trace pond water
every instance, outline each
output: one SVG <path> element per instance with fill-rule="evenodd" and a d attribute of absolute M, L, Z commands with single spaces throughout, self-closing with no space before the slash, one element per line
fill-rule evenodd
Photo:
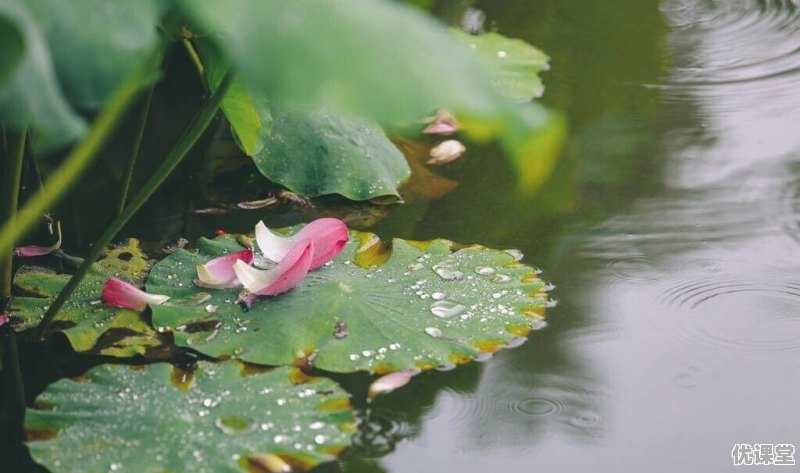
<path fill-rule="evenodd" d="M 490 152 L 469 154 L 450 177 L 460 182 L 458 189 L 434 204 L 409 202 L 376 227 L 380 234 L 422 239 L 439 236 L 498 247 L 519 247 L 557 288 L 553 294 L 560 304 L 548 313 L 548 326 L 520 348 L 505 351 L 481 366 L 431 376 L 432 388 L 418 387 L 375 409 L 364 448 L 343 466 L 348 471 L 428 472 L 541 471 L 727 471 L 733 468 L 731 452 L 735 444 L 790 443 L 800 447 L 800 280 L 800 132 L 800 5 L 794 0 L 733 0 L 593 1 L 489 0 L 480 2 L 450 2 L 437 13 L 453 22 L 483 20 L 483 27 L 528 40 L 551 54 L 552 70 L 545 74 L 545 102 L 568 113 L 572 138 L 555 177 L 544 190 L 548 197 L 525 198 L 507 190 L 509 179 Z M 421 407 L 404 407 L 421 399 L 428 403 Z"/>
<path fill-rule="evenodd" d="M 524 251 L 525 262 L 543 268 L 543 277 L 557 286 L 552 295 L 560 303 L 548 313 L 547 324 L 520 347 L 502 351 L 486 362 L 420 375 L 408 386 L 363 407 L 360 434 L 341 463 L 320 467 L 321 471 L 367 472 L 688 471 L 718 472 L 733 469 L 731 452 L 735 444 L 788 443 L 800 448 L 800 279 L 800 52 L 800 3 L 796 0 L 467 0 L 438 2 L 434 12 L 450 23 L 522 38 L 546 50 L 552 59 L 543 102 L 567 114 L 571 130 L 567 148 L 551 181 L 535 196 L 518 195 L 511 187 L 513 177 L 496 150 L 471 146 L 465 157 L 438 172 L 459 186 L 437 201 L 408 200 L 369 229 L 384 237 L 427 239 L 438 237 Z M 177 217 L 185 204 L 165 196 L 185 191 L 177 185 L 147 211 L 161 216 L 156 225 L 128 229 L 134 236 L 158 228 L 172 237 L 210 234 L 216 227 L 243 231 L 252 226 L 254 213 L 236 217 L 199 216 L 187 222 Z M 365 380 L 342 378 L 343 384 L 354 383 L 364 392 Z M 73 248 L 87 244 L 73 236 Z"/>

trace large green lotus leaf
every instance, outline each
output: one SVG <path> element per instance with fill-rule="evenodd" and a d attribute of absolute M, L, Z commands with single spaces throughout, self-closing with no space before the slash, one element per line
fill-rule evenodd
<path fill-rule="evenodd" d="M 232 129 L 233 134 L 239 147 L 249 156 L 254 156 L 263 150 L 270 135 L 272 119 L 268 100 L 262 95 L 248 87 L 240 77 L 235 76 L 221 104 L 221 108 Z M 211 92 L 215 91 L 221 82 L 230 64 L 211 43 L 203 39 L 197 39 L 194 43 L 202 64 L 204 81 Z"/>
<path fill-rule="evenodd" d="M 494 73 L 494 82 L 500 91 L 513 99 L 520 101 L 530 100 L 543 94 L 544 88 L 539 73 L 548 69 L 549 57 L 541 50 L 520 39 L 511 39 L 497 33 L 491 32 L 478 35 L 469 34 L 460 30 L 452 30 L 457 39 L 475 51 L 486 68 Z"/>
<path fill-rule="evenodd" d="M 272 181 L 279 183 L 302 195 L 312 197 L 330 194 L 340 194 L 352 200 L 366 200 L 382 196 L 399 196 L 397 188 L 410 175 L 410 169 L 403 155 L 376 124 L 327 109 L 310 112 L 274 109 L 272 131 L 265 149 L 252 157 L 259 171 Z"/>
<path fill-rule="evenodd" d="M 190 375 L 164 363 L 140 367 L 105 365 L 93 369 L 80 378 L 61 380 L 48 387 L 25 414 L 29 448 L 33 459 L 55 473 L 100 473 L 113 472 L 148 473 L 181 472 L 204 473 L 298 471 L 332 459 L 349 444 L 354 421 L 347 394 L 334 382 L 326 378 L 310 378 L 293 368 L 255 369 L 233 362 L 216 364 L 201 362 Z"/>
<path fill-rule="evenodd" d="M 249 362 L 272 365 L 311 363 L 318 368 L 335 372 L 371 371 L 384 372 L 415 368 L 426 369 L 465 362 L 508 345 L 516 345 L 542 317 L 547 298 L 533 268 L 520 264 L 507 252 L 475 246 L 454 251 L 452 242 L 440 240 L 424 243 L 395 239 L 389 252 L 375 235 L 354 232 L 344 251 L 331 263 L 312 272 L 294 289 L 277 297 L 260 299 L 246 312 L 236 302 L 238 289 L 212 291 L 212 300 L 204 308 L 193 306 L 153 306 L 153 324 L 161 330 L 172 330 L 176 344 L 193 348 L 212 357 L 234 356 Z M 233 239 L 224 237 L 214 240 L 200 239 L 196 252 L 179 250 L 155 265 L 148 279 L 148 292 L 188 298 L 200 291 L 193 283 L 196 265 L 228 252 L 242 250 Z"/>
<path fill-rule="evenodd" d="M 4 87 L 7 81 L 12 75 L 16 68 L 23 59 L 25 51 L 23 32 L 17 24 L 9 17 L 0 14 L 0 88 Z"/>
<path fill-rule="evenodd" d="M 129 357 L 139 354 L 155 355 L 163 346 L 163 341 L 138 312 L 125 309 L 106 307 L 101 302 L 101 294 L 104 283 L 111 275 L 140 285 L 146 276 L 149 265 L 136 240 L 131 238 L 125 244 L 112 248 L 103 259 L 99 260 L 55 318 L 52 325 L 53 330 L 63 332 L 76 351 L 119 357 Z M 18 332 L 38 325 L 48 307 L 71 277 L 65 274 L 57 274 L 43 268 L 23 267 L 18 271 L 14 281 L 16 289 L 26 296 L 14 296 L 9 307 L 12 325 Z"/>
<path fill-rule="evenodd" d="M 7 75 L 0 83 L 0 120 L 7 128 L 20 130 L 30 127 L 35 131 L 37 143 L 43 146 L 55 146 L 64 144 L 77 138 L 85 128 L 85 123 L 71 108 L 60 88 L 42 30 L 33 21 L 25 9 L 15 0 L 0 2 L 0 21 L 5 24 L 5 37 L 17 35 L 23 44 L 17 45 L 3 43 L 0 47 L 4 56 L 3 62 L 7 64 L 3 73 Z M 19 56 L 13 60 L 14 48 Z"/>
<path fill-rule="evenodd" d="M 24 4 L 45 36 L 62 88 L 72 104 L 82 108 L 99 108 L 130 73 L 140 66 L 156 45 L 159 33 L 157 29 L 162 13 L 173 2 L 162 0 L 140 0 L 123 4 L 112 0 L 25 0 Z"/>
<path fill-rule="evenodd" d="M 492 86 L 490 73 L 484 69 L 474 55 L 431 16 L 412 7 L 388 0 L 351 0 L 345 3 L 334 0 L 294 0 L 290 2 L 251 0 L 182 0 L 183 9 L 235 62 L 244 79 L 267 96 L 273 104 L 292 107 L 303 105 L 313 108 L 321 103 L 373 118 L 384 124 L 417 119 L 438 108 L 447 108 L 463 122 L 471 121 L 469 132 L 477 138 L 486 139 L 501 133 L 518 118 L 518 110 Z"/>

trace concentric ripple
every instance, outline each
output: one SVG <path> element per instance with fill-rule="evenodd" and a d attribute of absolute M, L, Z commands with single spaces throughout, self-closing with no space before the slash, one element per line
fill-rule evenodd
<path fill-rule="evenodd" d="M 692 51 L 681 56 L 670 85 L 691 85 L 738 84 L 797 75 L 800 71 L 800 7 L 796 0 L 718 0 L 714 1 L 676 0 L 664 2 L 663 11 L 670 20 L 678 48 Z"/>
<path fill-rule="evenodd" d="M 675 282 L 661 293 L 658 301 L 674 309 L 680 309 L 676 315 L 680 320 L 677 336 L 687 343 L 723 353 L 753 355 L 794 355 L 800 352 L 800 282 L 795 282 L 797 272 L 786 270 L 772 270 L 749 274 L 745 272 L 738 274 L 725 273 L 698 275 Z"/>

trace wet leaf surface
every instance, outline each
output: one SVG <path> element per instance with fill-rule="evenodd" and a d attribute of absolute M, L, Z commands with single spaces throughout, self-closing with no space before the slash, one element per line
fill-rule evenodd
<path fill-rule="evenodd" d="M 263 152 L 254 155 L 253 159 L 259 171 L 272 181 L 283 185 L 295 192 L 310 197 L 332 194 L 337 194 L 359 201 L 385 196 L 399 196 L 397 188 L 408 176 L 410 171 L 403 155 L 386 136 L 377 124 L 349 116 L 331 109 L 308 112 L 304 111 L 273 110 L 274 121 L 271 135 Z"/>
<path fill-rule="evenodd" d="M 494 83 L 500 92 L 516 100 L 525 101 L 541 96 L 545 90 L 539 74 L 549 68 L 549 57 L 541 50 L 520 39 L 512 39 L 497 33 L 491 32 L 478 35 L 472 35 L 459 30 L 452 30 L 455 37 L 473 50 L 486 68 L 493 73 Z"/>
<path fill-rule="evenodd" d="M 249 362 L 272 365 L 304 364 L 335 372 L 371 371 L 388 372 L 406 369 L 429 369 L 463 363 L 518 343 L 540 322 L 547 304 L 546 287 L 531 267 L 518 263 L 513 256 L 503 251 L 474 246 L 454 251 L 453 243 L 443 240 L 417 242 L 394 239 L 390 250 L 373 234 L 352 232 L 350 242 L 335 261 L 312 272 L 294 289 L 278 297 L 260 299 L 246 312 L 236 301 L 240 289 L 220 290 L 202 290 L 193 284 L 196 266 L 224 253 L 242 250 L 233 237 L 199 240 L 196 252 L 179 250 L 154 266 L 147 283 L 148 292 L 170 295 L 174 298 L 190 298 L 202 291 L 208 291 L 211 298 L 202 305 L 161 305 L 153 308 L 153 324 L 161 330 L 172 331 L 176 345 L 192 348 L 211 357 L 233 356 Z"/>
<path fill-rule="evenodd" d="M 36 401 L 37 408 L 29 409 L 26 419 L 29 446 L 33 459 L 54 472 L 127 472 L 144 473 L 181 472 L 207 473 L 230 472 L 301 471 L 330 460 L 349 444 L 355 424 L 347 393 L 330 379 L 306 376 L 296 369 L 287 367 L 271 370 L 246 366 L 237 362 L 212 363 L 200 362 L 194 371 L 186 372 L 164 363 L 140 367 L 105 365 L 93 369 L 77 379 L 64 379 L 50 386 Z"/>
<path fill-rule="evenodd" d="M 163 340 L 144 319 L 141 313 L 129 310 L 104 306 L 101 301 L 102 288 L 108 277 L 115 276 L 138 285 L 142 284 L 150 266 L 135 239 L 130 240 L 109 250 L 105 257 L 99 260 L 55 318 L 52 325 L 53 330 L 62 332 L 76 351 L 119 357 L 148 354 L 154 357 L 163 346 Z M 17 332 L 32 328 L 38 324 L 47 308 L 70 278 L 68 274 L 57 274 L 47 269 L 34 267 L 23 267 L 18 271 L 14 282 L 16 290 L 26 295 L 13 297 L 10 307 L 13 326 Z"/>

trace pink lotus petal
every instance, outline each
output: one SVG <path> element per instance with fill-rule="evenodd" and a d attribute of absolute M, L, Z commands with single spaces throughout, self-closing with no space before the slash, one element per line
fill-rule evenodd
<path fill-rule="evenodd" d="M 298 232 L 293 238 L 298 240 L 307 238 L 313 241 L 314 252 L 311 263 L 312 270 L 334 259 L 344 248 L 349 238 L 348 228 L 344 222 L 338 219 L 332 218 L 321 218 L 311 222 Z"/>
<path fill-rule="evenodd" d="M 280 262 L 295 245 L 298 240 L 309 239 L 313 242 L 314 252 L 311 263 L 311 269 L 314 269 L 333 259 L 342 251 L 348 240 L 349 236 L 346 224 L 339 219 L 331 218 L 321 218 L 311 222 L 296 234 L 288 237 L 274 234 L 260 221 L 256 226 L 255 232 L 259 249 L 266 258 L 274 262 Z"/>
<path fill-rule="evenodd" d="M 228 288 L 240 285 L 236 274 L 234 270 L 234 264 L 240 260 L 248 264 L 253 261 L 253 253 L 251 249 L 248 249 L 225 255 L 214 259 L 203 265 L 197 264 L 197 277 L 194 282 L 197 286 L 209 288 Z"/>
<path fill-rule="evenodd" d="M 382 376 L 373 382 L 368 389 L 368 394 L 372 399 L 378 395 L 388 393 L 407 384 L 417 371 L 411 370 L 404 370 Z"/>
<path fill-rule="evenodd" d="M 46 255 L 54 252 L 61 248 L 62 238 L 61 226 L 60 221 L 57 224 L 57 240 L 53 245 L 47 246 L 30 245 L 17 247 L 14 252 L 15 255 L 21 257 L 33 257 Z"/>
<path fill-rule="evenodd" d="M 9 317 L 7 314 L 3 313 L 1 314 L 0 315 L 0 326 L 2 326 L 9 322 Z"/>
<path fill-rule="evenodd" d="M 423 133 L 428 134 L 449 135 L 459 130 L 459 126 L 456 120 L 449 112 L 443 110 L 438 113 L 434 119 L 423 131 Z"/>
<path fill-rule="evenodd" d="M 304 278 L 309 271 L 313 253 L 313 242 L 307 238 L 296 242 L 292 249 L 275 267 L 268 270 L 260 270 L 252 267 L 242 261 L 235 261 L 234 270 L 239 280 L 247 290 L 256 295 L 263 296 L 272 296 L 280 294 L 293 288 Z"/>
<path fill-rule="evenodd" d="M 170 298 L 170 296 L 149 294 L 126 282 L 112 277 L 106 281 L 102 293 L 102 298 L 106 306 L 132 309 L 133 310 L 142 311 L 146 308 L 148 304 L 161 304 Z"/>

